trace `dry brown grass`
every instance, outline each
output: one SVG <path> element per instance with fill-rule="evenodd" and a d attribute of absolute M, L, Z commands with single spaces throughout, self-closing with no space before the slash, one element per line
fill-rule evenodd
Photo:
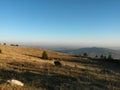
<path fill-rule="evenodd" d="M 89 59 L 84 60 L 70 56 L 70 55 L 54 52 L 46 50 L 49 56 L 53 58 L 57 58 L 61 59 L 60 62 L 62 63 L 62 67 L 56 67 L 54 64 L 54 60 L 43 60 L 40 58 L 44 49 L 32 48 L 34 47 L 8 46 L 0 45 L 0 49 L 2 50 L 2 54 L 0 54 L 0 90 L 119 90 L 120 88 L 120 71 L 118 67 L 111 68 L 113 67 L 113 64 L 111 63 L 94 60 L 87 60 Z M 9 79 L 16 79 L 22 81 L 25 85 L 24 87 L 12 86 L 6 83 L 7 82 L 5 81 Z"/>

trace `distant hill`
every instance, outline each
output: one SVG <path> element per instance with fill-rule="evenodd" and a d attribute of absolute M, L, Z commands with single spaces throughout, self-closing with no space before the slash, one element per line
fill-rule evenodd
<path fill-rule="evenodd" d="M 83 48 L 72 50 L 60 50 L 59 52 L 69 53 L 70 54 L 79 55 L 84 53 L 88 53 L 89 56 L 95 57 L 97 54 L 98 56 L 103 55 L 108 56 L 110 54 L 114 57 L 112 58 L 120 59 L 120 51 L 116 50 L 114 50 L 106 48 L 101 48 L 93 47 L 91 48 Z"/>

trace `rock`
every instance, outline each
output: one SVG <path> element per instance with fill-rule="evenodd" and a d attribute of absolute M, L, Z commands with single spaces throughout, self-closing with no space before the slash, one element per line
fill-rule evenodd
<path fill-rule="evenodd" d="M 13 79 L 11 80 L 7 80 L 8 83 L 12 85 L 24 86 L 24 84 L 20 81 Z"/>
<path fill-rule="evenodd" d="M 54 65 L 59 67 L 63 66 L 62 65 L 60 61 L 54 61 Z"/>

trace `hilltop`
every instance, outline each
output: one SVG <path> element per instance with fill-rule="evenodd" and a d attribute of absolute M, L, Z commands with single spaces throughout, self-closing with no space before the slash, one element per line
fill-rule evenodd
<path fill-rule="evenodd" d="M 0 50 L 1 48 L 2 52 L 0 55 L 0 89 L 3 90 L 62 90 L 87 90 L 85 89 L 90 90 L 90 89 L 95 90 L 108 90 L 110 89 L 115 90 L 119 90 L 120 88 L 120 69 L 119 71 L 120 66 L 120 62 L 116 60 L 114 61 L 96 60 L 92 60 L 88 58 L 81 58 L 72 56 L 68 54 L 60 53 L 55 52 L 39 48 L 32 47 L 14 46 L 0 45 Z M 24 83 L 25 87 L 15 86 L 9 85 L 9 84 L 5 82 L 10 79 L 15 79 L 19 80 Z M 49 60 L 45 60 L 41 59 L 42 51 L 46 51 L 51 59 Z M 58 60 L 59 62 L 63 65 L 59 67 L 55 66 L 54 61 Z"/>
<path fill-rule="evenodd" d="M 1 57 L 1 58 L 4 57 L 2 58 L 7 58 L 8 57 L 10 59 L 14 59 L 12 58 L 16 59 L 19 58 L 24 60 L 24 59 L 29 57 L 33 57 L 37 59 L 38 56 L 38 58 L 41 57 L 43 51 L 48 51 L 46 52 L 50 55 L 48 56 L 52 58 L 54 57 L 59 58 L 63 58 L 64 57 L 65 58 L 70 56 L 70 55 L 62 53 L 55 52 L 49 51 L 51 50 L 46 50 L 41 48 L 31 47 L 17 46 L 12 46 L 4 45 L 0 45 L 0 49 L 1 49 L 3 53 Z"/>

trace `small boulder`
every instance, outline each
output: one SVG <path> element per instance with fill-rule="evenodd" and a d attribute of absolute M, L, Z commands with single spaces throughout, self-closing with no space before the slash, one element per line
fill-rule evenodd
<path fill-rule="evenodd" d="M 24 86 L 24 84 L 20 81 L 13 79 L 11 80 L 7 80 L 8 83 L 12 85 Z"/>
<path fill-rule="evenodd" d="M 58 67 L 61 67 L 62 65 L 60 61 L 54 61 L 54 65 Z"/>

